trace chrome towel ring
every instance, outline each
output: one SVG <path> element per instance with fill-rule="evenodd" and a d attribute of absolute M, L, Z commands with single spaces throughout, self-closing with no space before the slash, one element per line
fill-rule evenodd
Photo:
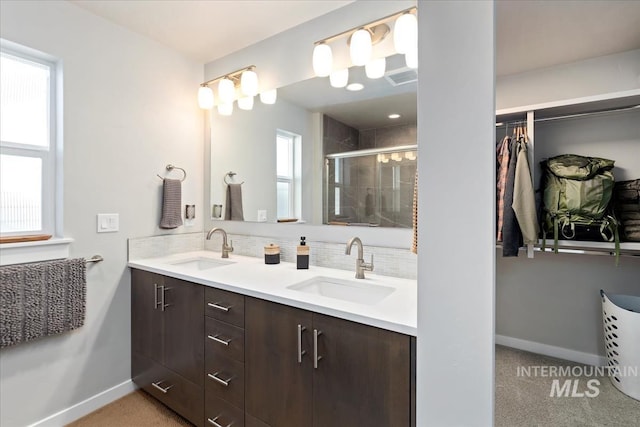
<path fill-rule="evenodd" d="M 186 172 L 183 168 L 177 167 L 171 164 L 166 165 L 166 171 L 172 171 L 173 169 L 177 169 L 183 172 L 183 178 L 179 181 L 183 182 L 186 180 L 186 176 L 187 176 Z M 157 175 L 160 179 L 164 179 L 163 177 L 158 174 Z"/>
<path fill-rule="evenodd" d="M 228 185 L 232 183 L 232 182 L 227 181 L 227 177 L 228 177 L 232 180 L 235 175 L 238 175 L 234 172 L 230 171 L 227 173 L 226 173 L 223 179 L 225 183 L 226 184 Z M 239 184 L 244 184 L 244 181 L 243 181 Z"/>

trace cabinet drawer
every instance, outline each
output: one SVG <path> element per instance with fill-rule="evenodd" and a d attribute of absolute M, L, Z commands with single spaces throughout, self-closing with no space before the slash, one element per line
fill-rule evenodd
<path fill-rule="evenodd" d="M 244 427 L 244 411 L 232 405 L 227 402 L 207 393 L 205 404 L 205 425 L 211 427 Z"/>
<path fill-rule="evenodd" d="M 205 337 L 205 352 L 207 356 L 212 355 L 222 355 L 226 357 L 240 361 L 244 361 L 244 330 L 235 326 L 219 321 L 206 316 Z"/>
<path fill-rule="evenodd" d="M 213 288 L 207 287 L 205 291 L 205 314 L 216 319 L 244 328 L 244 296 L 235 293 Z"/>
<path fill-rule="evenodd" d="M 203 425 L 203 389 L 163 366 L 147 358 L 134 355 L 133 359 L 138 375 L 134 378 L 134 382 L 157 399 L 194 424 L 198 426 Z"/>
<path fill-rule="evenodd" d="M 212 395 L 216 396 L 225 400 L 240 408 L 244 408 L 244 363 L 221 356 L 208 356 L 205 365 L 205 389 L 207 396 Z"/>

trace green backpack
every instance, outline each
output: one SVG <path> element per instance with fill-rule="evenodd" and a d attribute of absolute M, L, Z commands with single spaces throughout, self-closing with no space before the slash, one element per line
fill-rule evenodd
<path fill-rule="evenodd" d="M 615 180 L 611 171 L 614 166 L 614 161 L 606 159 L 568 154 L 554 157 L 542 162 L 543 174 L 543 204 L 544 214 L 542 227 L 543 233 L 543 251 L 545 247 L 547 234 L 552 232 L 554 237 L 554 253 L 558 248 L 558 239 L 560 234 L 567 239 L 575 239 L 581 230 L 588 229 L 596 229 L 604 241 L 615 242 L 616 255 L 619 255 L 619 242 L 617 222 L 609 206 L 612 197 Z"/>

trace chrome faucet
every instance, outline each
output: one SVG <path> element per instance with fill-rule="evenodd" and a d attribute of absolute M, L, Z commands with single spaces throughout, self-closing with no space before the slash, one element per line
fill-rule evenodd
<path fill-rule="evenodd" d="M 208 233 L 206 237 L 207 240 L 210 240 L 215 231 L 219 231 L 221 232 L 223 236 L 222 249 L 222 258 L 229 258 L 229 252 L 233 252 L 234 249 L 232 245 L 232 241 L 231 240 L 231 244 L 228 244 L 227 238 L 227 234 L 224 229 L 217 227 L 213 227 Z"/>
<path fill-rule="evenodd" d="M 358 279 L 365 279 L 364 271 L 373 271 L 374 267 L 373 260 L 373 253 L 371 256 L 371 263 L 365 263 L 363 256 L 363 246 L 361 240 L 357 237 L 352 237 L 347 243 L 345 254 L 350 256 L 352 244 L 356 244 L 358 248 L 358 257 L 356 260 L 356 273 L 355 277 Z"/>

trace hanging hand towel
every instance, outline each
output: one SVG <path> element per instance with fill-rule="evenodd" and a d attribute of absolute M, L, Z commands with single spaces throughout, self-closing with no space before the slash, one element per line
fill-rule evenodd
<path fill-rule="evenodd" d="M 58 334 L 81 327 L 84 323 L 86 299 L 86 268 L 84 259 L 78 258 L 34 263 L 11 265 L 0 267 L 0 337 L 0 347 L 6 347 L 46 336 Z"/>
<path fill-rule="evenodd" d="M 226 199 L 225 216 L 225 220 L 235 220 L 244 221 L 243 213 L 242 196 L 242 191 L 241 184 L 228 184 L 227 188 Z"/>
<path fill-rule="evenodd" d="M 418 173 L 416 170 L 415 174 L 414 189 L 413 198 L 412 217 L 413 239 L 411 250 L 413 253 L 417 254 L 418 246 L 418 232 L 417 228 L 418 224 Z"/>
<path fill-rule="evenodd" d="M 160 228 L 167 229 L 174 229 L 183 224 L 181 214 L 181 181 L 176 179 L 169 179 L 165 178 L 163 181 L 163 190 L 162 217 L 160 223 Z"/>

